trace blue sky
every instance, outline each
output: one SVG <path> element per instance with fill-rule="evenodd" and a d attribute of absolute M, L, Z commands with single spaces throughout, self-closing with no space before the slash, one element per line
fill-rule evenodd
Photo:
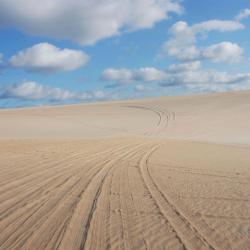
<path fill-rule="evenodd" d="M 0 0 L 0 107 L 11 107 L 60 103 L 87 102 L 114 99 L 166 95 L 186 94 L 200 92 L 209 92 L 250 89 L 250 40 L 250 7 L 248 1 L 238 0 L 203 1 L 193 0 L 111 0 L 107 1 L 101 0 L 57 0 L 53 1 L 21 0 L 17 2 L 13 0 Z"/>

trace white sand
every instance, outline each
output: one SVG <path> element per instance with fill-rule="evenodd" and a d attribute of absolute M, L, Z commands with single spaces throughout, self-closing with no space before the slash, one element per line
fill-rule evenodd
<path fill-rule="evenodd" d="M 249 249 L 250 243 L 250 91 L 181 97 L 164 97 L 156 99 L 112 102 L 96 104 L 4 110 L 0 112 L 0 249 L 133 249 Z"/>

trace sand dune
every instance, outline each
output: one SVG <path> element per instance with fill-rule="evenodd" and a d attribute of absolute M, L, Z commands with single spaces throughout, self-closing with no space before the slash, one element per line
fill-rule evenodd
<path fill-rule="evenodd" d="M 92 104 L 5 110 L 0 110 L 0 249 L 148 249 L 250 249 L 250 91 L 180 97 L 164 97 L 155 99 L 111 102 Z"/>

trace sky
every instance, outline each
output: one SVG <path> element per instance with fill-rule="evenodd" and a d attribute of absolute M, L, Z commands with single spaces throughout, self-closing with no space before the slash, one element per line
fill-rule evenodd
<path fill-rule="evenodd" d="M 167 95 L 181 95 L 208 92 L 218 92 L 250 89 L 250 6 L 249 1 L 237 0 L 209 0 L 205 1 L 195 0 L 55 0 L 0 0 L 0 108 L 40 105 L 62 104 L 84 102 L 91 102 L 117 99 L 138 98 Z"/>

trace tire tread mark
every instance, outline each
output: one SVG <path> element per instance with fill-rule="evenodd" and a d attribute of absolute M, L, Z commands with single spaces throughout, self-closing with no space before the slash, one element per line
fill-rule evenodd
<path fill-rule="evenodd" d="M 164 193 L 160 190 L 158 186 L 153 179 L 150 173 L 148 166 L 148 162 L 149 158 L 160 146 L 161 145 L 156 145 L 158 146 L 153 147 L 145 156 L 141 163 L 141 168 L 143 176 L 145 183 L 148 187 L 148 189 L 152 195 L 152 196 L 161 208 L 163 206 L 159 204 L 161 202 L 157 202 L 157 198 L 155 198 L 156 194 L 152 194 L 157 192 L 173 214 L 177 216 L 181 221 L 183 225 L 184 225 L 194 232 L 194 235 L 200 243 L 202 243 L 205 248 L 208 249 L 215 249 L 217 248 L 205 238 L 176 208 L 169 200 Z M 171 216 L 167 215 L 167 212 L 164 212 L 164 208 L 163 211 L 164 215 L 165 213 L 165 217 L 169 222 L 172 226 L 177 235 L 179 234 L 179 237 L 183 243 L 186 248 L 190 248 L 192 249 L 195 247 L 191 245 L 189 241 L 185 239 L 185 233 L 184 233 L 173 225 L 176 223 L 171 222 Z M 155 192 L 150 189 L 150 185 L 151 187 L 152 185 L 155 190 Z"/>

